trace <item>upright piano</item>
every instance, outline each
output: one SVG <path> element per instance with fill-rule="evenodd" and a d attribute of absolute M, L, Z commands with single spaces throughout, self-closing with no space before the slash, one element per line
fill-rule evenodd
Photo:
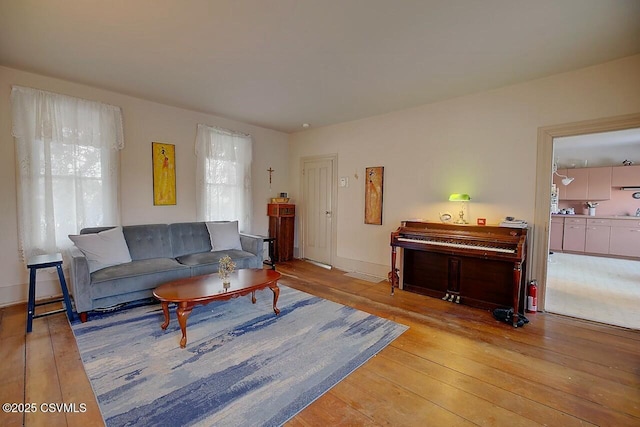
<path fill-rule="evenodd" d="M 404 221 L 397 230 L 391 233 L 391 270 L 389 277 L 391 284 L 391 294 L 400 285 L 396 262 L 397 248 L 403 248 L 403 261 L 402 265 L 403 289 L 453 302 L 491 310 L 500 307 L 513 307 L 515 312 L 523 313 L 524 298 L 520 295 L 525 289 L 527 238 L 527 229 L 492 226 L 480 226 L 411 221 Z M 513 316 L 515 327 L 518 316 Z"/>

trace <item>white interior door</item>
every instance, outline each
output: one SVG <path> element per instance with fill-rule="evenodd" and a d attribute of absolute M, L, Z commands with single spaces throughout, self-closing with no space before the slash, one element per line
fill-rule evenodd
<path fill-rule="evenodd" d="M 303 254 L 304 258 L 319 262 L 331 266 L 332 229 L 333 205 L 333 159 L 319 159 L 317 160 L 305 160 L 303 164 L 303 195 L 304 199 L 303 240 Z"/>

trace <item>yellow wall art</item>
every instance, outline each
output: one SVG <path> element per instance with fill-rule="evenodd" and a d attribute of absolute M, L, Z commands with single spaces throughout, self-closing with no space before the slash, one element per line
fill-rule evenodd
<path fill-rule="evenodd" d="M 153 189 L 154 205 L 176 205 L 176 183 L 175 160 L 175 145 L 157 142 L 152 142 L 153 178 Z"/>

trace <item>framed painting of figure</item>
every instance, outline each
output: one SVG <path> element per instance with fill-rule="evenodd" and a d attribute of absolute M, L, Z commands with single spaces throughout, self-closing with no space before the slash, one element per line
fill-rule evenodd
<path fill-rule="evenodd" d="M 153 195 L 154 205 L 176 205 L 176 181 L 175 158 L 175 145 L 157 142 L 152 142 L 152 149 L 153 171 Z"/>
<path fill-rule="evenodd" d="M 383 185 L 384 167 L 380 166 L 376 167 L 366 167 L 365 192 L 365 224 L 382 225 Z"/>

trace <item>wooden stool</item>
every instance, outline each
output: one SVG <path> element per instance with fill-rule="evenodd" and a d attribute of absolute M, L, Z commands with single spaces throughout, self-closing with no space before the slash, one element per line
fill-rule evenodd
<path fill-rule="evenodd" d="M 60 253 L 55 254 L 37 255 L 28 259 L 27 266 L 30 271 L 29 292 L 27 320 L 26 332 L 29 333 L 32 331 L 32 322 L 34 318 L 46 316 L 66 311 L 69 321 L 73 321 L 73 316 L 70 299 L 66 283 L 62 269 L 62 257 Z M 35 303 L 36 272 L 38 269 L 56 267 L 61 287 L 64 296 L 61 298 L 40 303 Z M 35 315 L 35 307 L 63 301 L 64 301 L 65 307 L 57 310 L 53 310 L 45 313 Z"/>

